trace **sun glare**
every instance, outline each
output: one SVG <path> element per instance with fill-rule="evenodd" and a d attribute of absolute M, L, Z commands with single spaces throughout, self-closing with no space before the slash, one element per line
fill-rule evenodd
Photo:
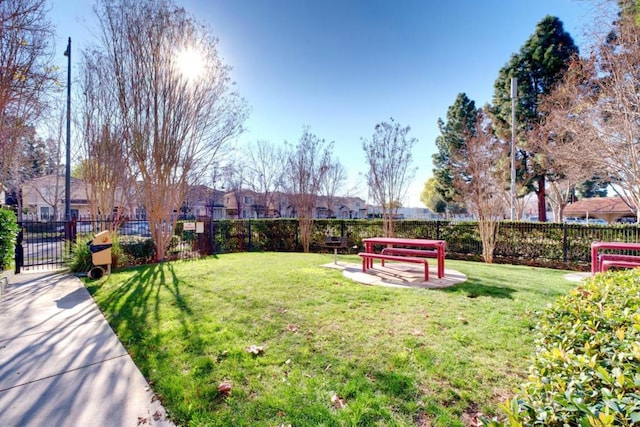
<path fill-rule="evenodd" d="M 177 53 L 176 62 L 179 72 L 189 81 L 195 80 L 201 76 L 204 70 L 204 65 L 202 55 L 197 49 L 188 48 Z"/>

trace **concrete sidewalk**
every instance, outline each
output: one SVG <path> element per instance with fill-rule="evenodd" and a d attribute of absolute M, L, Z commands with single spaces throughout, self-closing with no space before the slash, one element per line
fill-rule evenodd
<path fill-rule="evenodd" d="M 146 381 L 125 350 L 79 279 L 69 274 L 50 273 L 11 275 L 6 293 L 0 296 L 0 423 L 3 427 L 52 426 L 172 426 L 159 402 L 155 400 Z"/>

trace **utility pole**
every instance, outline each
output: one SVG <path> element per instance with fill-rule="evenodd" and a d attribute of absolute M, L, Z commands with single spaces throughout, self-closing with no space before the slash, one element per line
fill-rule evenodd
<path fill-rule="evenodd" d="M 511 104 L 512 109 L 511 132 L 511 171 L 510 178 L 511 208 L 510 217 L 511 221 L 515 221 L 516 199 L 516 168 L 515 164 L 516 144 L 515 127 L 516 113 L 517 85 L 517 77 L 511 77 Z"/>
<path fill-rule="evenodd" d="M 66 157 L 65 180 L 65 220 L 70 222 L 71 218 L 70 200 L 71 198 L 70 184 L 71 166 L 70 142 L 71 100 L 71 39 L 69 36 L 68 45 L 63 55 L 68 58 L 67 87 L 67 100 L 66 123 Z"/>

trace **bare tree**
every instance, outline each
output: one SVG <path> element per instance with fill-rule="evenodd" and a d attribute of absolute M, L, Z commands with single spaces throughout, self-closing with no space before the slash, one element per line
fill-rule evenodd
<path fill-rule="evenodd" d="M 233 90 L 229 75 L 229 67 L 223 64 L 217 52 L 217 40 L 182 9 L 177 7 L 169 0 L 99 0 L 96 10 L 100 25 L 102 49 L 114 84 L 112 90 L 117 94 L 119 127 L 130 155 L 132 174 L 140 181 L 141 197 L 147 212 L 152 236 L 156 244 L 156 258 L 162 260 L 176 220 L 174 211 L 182 205 L 188 185 L 209 172 L 210 167 L 223 147 L 242 131 L 242 125 L 248 113 L 246 105 Z"/>
<path fill-rule="evenodd" d="M 281 148 L 270 143 L 264 140 L 259 140 L 254 143 L 250 144 L 247 149 L 247 180 L 251 189 L 256 193 L 256 205 L 261 206 L 265 216 L 273 216 L 276 206 L 276 200 L 277 192 L 281 190 L 284 171 L 284 154 Z"/>
<path fill-rule="evenodd" d="M 334 217 L 336 213 L 334 204 L 336 195 L 344 186 L 347 180 L 347 172 L 345 168 L 339 160 L 337 159 L 331 161 L 328 167 L 327 172 L 321 184 L 321 190 L 322 194 L 326 199 L 328 214 L 329 217 Z"/>
<path fill-rule="evenodd" d="M 135 181 L 131 173 L 130 156 L 118 112 L 118 99 L 110 84 L 112 76 L 109 72 L 108 59 L 101 51 L 88 50 L 83 52 L 81 79 L 81 136 L 83 156 L 82 178 L 87 184 L 87 194 L 92 219 L 110 219 L 109 225 L 113 231 L 118 228 L 118 223 L 124 215 L 131 214 L 126 207 L 129 189 L 135 188 Z"/>
<path fill-rule="evenodd" d="M 547 172 L 547 199 L 552 208 L 555 221 L 562 222 L 564 209 L 569 203 L 577 185 L 593 177 L 596 166 L 590 163 L 587 159 L 579 160 L 571 150 L 573 136 L 569 133 L 561 130 L 562 125 L 558 120 L 564 121 L 567 119 L 557 112 L 564 110 L 568 103 L 573 103 L 572 99 L 567 98 L 568 94 L 558 91 L 554 91 L 540 102 L 540 111 L 546 113 L 541 123 L 527 133 L 530 146 L 534 147 L 537 153 L 537 163 L 543 166 Z"/>
<path fill-rule="evenodd" d="M 25 129 L 33 125 L 34 120 L 39 116 L 45 107 L 44 97 L 55 81 L 56 72 L 52 64 L 52 56 L 51 41 L 53 37 L 53 27 L 46 17 L 47 0 L 1 0 L 0 5 L 0 150 L 3 154 L 0 158 L 0 188 L 3 187 L 11 166 L 17 163 L 15 157 L 19 155 L 19 139 Z"/>
<path fill-rule="evenodd" d="M 244 188 L 246 181 L 244 175 L 245 168 L 241 162 L 234 162 L 233 164 L 229 164 L 222 168 L 222 175 L 225 188 L 226 186 L 227 193 L 231 193 L 234 199 L 235 207 L 232 211 L 236 211 L 234 216 L 238 219 L 243 218 L 242 208 L 244 204 Z"/>
<path fill-rule="evenodd" d="M 314 213 L 322 182 L 329 168 L 334 143 L 328 143 L 311 133 L 309 128 L 305 127 L 297 145 L 289 148 L 287 155 L 285 178 L 287 189 L 296 211 L 299 223 L 300 235 L 304 252 L 309 252 L 311 239 L 311 232 L 314 220 Z"/>
<path fill-rule="evenodd" d="M 470 212 L 478 218 L 479 231 L 483 246 L 483 258 L 485 262 L 492 264 L 498 228 L 498 220 L 503 219 L 507 210 L 504 195 L 505 169 L 505 159 L 507 159 L 507 147 L 495 135 L 488 117 L 483 109 L 479 109 L 473 131 L 469 129 L 464 131 L 468 136 L 463 144 L 457 152 L 453 154 L 451 173 L 459 202 L 464 204 Z"/>
<path fill-rule="evenodd" d="M 411 168 L 412 158 L 411 151 L 418 139 L 406 137 L 411 127 L 402 127 L 391 118 L 390 122 L 383 122 L 375 126 L 375 132 L 371 140 L 362 139 L 362 146 L 366 156 L 369 169 L 367 176 L 368 187 L 374 202 L 380 205 L 382 212 L 384 237 L 390 237 L 394 236 L 394 220 L 397 210 L 405 196 L 409 185 L 415 174 L 416 168 Z"/>
<path fill-rule="evenodd" d="M 599 39 L 589 57 L 575 60 L 568 74 L 546 101 L 547 126 L 564 139 L 564 154 L 567 163 L 573 162 L 577 168 L 588 171 L 590 176 L 598 176 L 613 183 L 612 187 L 640 217 L 640 149 L 638 142 L 640 131 L 640 94 L 637 83 L 640 79 L 640 28 L 632 15 L 623 14 L 611 31 Z"/>

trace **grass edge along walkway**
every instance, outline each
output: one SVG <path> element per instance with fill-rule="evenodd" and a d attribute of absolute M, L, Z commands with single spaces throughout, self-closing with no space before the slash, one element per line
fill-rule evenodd
<path fill-rule="evenodd" d="M 497 415 L 499 405 L 523 379 L 532 356 L 536 312 L 576 285 L 562 278 L 566 272 L 532 267 L 447 261 L 447 266 L 467 274 L 468 281 L 450 288 L 437 290 L 388 288 L 358 284 L 344 277 L 339 270 L 320 267 L 334 259 L 332 255 L 289 253 L 243 253 L 222 255 L 203 260 L 150 265 L 120 271 L 99 282 L 86 283 L 105 316 L 178 425 L 327 426 L 376 425 L 402 426 L 421 425 L 457 426 L 471 425 L 478 414 Z M 341 261 L 359 262 L 356 256 L 344 256 Z"/>

